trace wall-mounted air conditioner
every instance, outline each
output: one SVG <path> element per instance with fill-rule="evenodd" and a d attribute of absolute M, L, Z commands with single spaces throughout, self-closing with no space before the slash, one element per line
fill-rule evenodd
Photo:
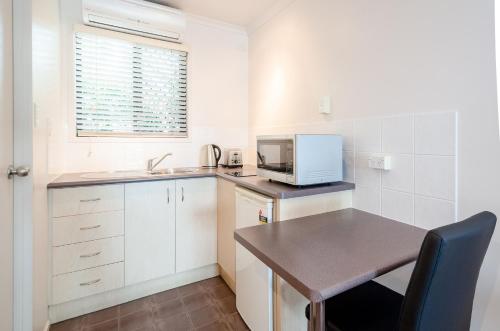
<path fill-rule="evenodd" d="M 186 20 L 185 16 L 181 11 L 146 1 L 136 0 L 83 0 L 83 20 L 85 24 L 117 31 L 158 39 L 181 43 L 186 24 Z"/>

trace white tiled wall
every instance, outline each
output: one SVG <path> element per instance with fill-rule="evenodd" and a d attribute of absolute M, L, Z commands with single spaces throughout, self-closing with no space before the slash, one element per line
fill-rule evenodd
<path fill-rule="evenodd" d="M 406 223 L 429 229 L 456 221 L 456 120 L 456 112 L 444 112 L 442 113 L 422 113 L 397 116 L 363 119 L 351 121 L 343 121 L 341 125 L 336 125 L 336 132 L 345 136 L 344 151 L 345 181 L 355 180 L 356 188 L 353 201 L 354 207 Z M 368 168 L 368 157 L 375 153 L 380 153 L 391 156 L 391 170 L 385 171 Z"/>

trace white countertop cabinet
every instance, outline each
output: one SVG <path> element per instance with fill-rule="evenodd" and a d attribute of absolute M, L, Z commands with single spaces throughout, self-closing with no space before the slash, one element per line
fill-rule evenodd
<path fill-rule="evenodd" d="M 175 273 L 175 232 L 176 220 L 175 181 L 155 181 L 129 184 L 125 185 L 125 261 L 125 286 L 169 275 Z"/>
<path fill-rule="evenodd" d="M 176 272 L 181 272 L 217 263 L 217 185 L 216 178 L 206 178 L 197 179 L 185 179 L 176 181 Z"/>
<path fill-rule="evenodd" d="M 217 180 L 213 177 L 150 181 L 131 183 L 49 189 L 50 244 L 50 288 L 49 313 L 52 323 L 94 311 L 218 275 L 217 258 Z"/>

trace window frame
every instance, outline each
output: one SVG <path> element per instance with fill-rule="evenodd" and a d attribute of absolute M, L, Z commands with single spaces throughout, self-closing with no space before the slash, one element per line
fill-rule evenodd
<path fill-rule="evenodd" d="M 186 45 L 119 32 L 109 30 L 100 28 L 77 24 L 73 28 L 69 39 L 71 43 L 70 52 L 69 70 L 68 79 L 71 79 L 68 85 L 68 107 L 69 112 L 68 121 L 70 137 L 70 141 L 77 142 L 110 142 L 111 139 L 114 142 L 164 142 L 168 141 L 177 142 L 191 142 L 191 125 L 189 89 L 189 49 Z M 114 38 L 128 42 L 141 44 L 149 46 L 177 50 L 188 53 L 187 68 L 188 72 L 187 83 L 187 95 L 186 118 L 187 130 L 186 135 L 179 136 L 164 134 L 145 134 L 96 132 L 91 134 L 78 135 L 78 131 L 76 123 L 76 32 L 92 34 L 109 38 Z"/>

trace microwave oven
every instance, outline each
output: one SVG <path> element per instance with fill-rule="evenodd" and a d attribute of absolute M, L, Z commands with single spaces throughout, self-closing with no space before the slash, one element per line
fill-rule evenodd
<path fill-rule="evenodd" d="M 298 186 L 302 186 L 335 182 L 343 180 L 342 137 L 338 135 L 326 134 L 295 134 L 291 135 L 273 135 L 257 136 L 257 175 L 276 181 Z"/>

